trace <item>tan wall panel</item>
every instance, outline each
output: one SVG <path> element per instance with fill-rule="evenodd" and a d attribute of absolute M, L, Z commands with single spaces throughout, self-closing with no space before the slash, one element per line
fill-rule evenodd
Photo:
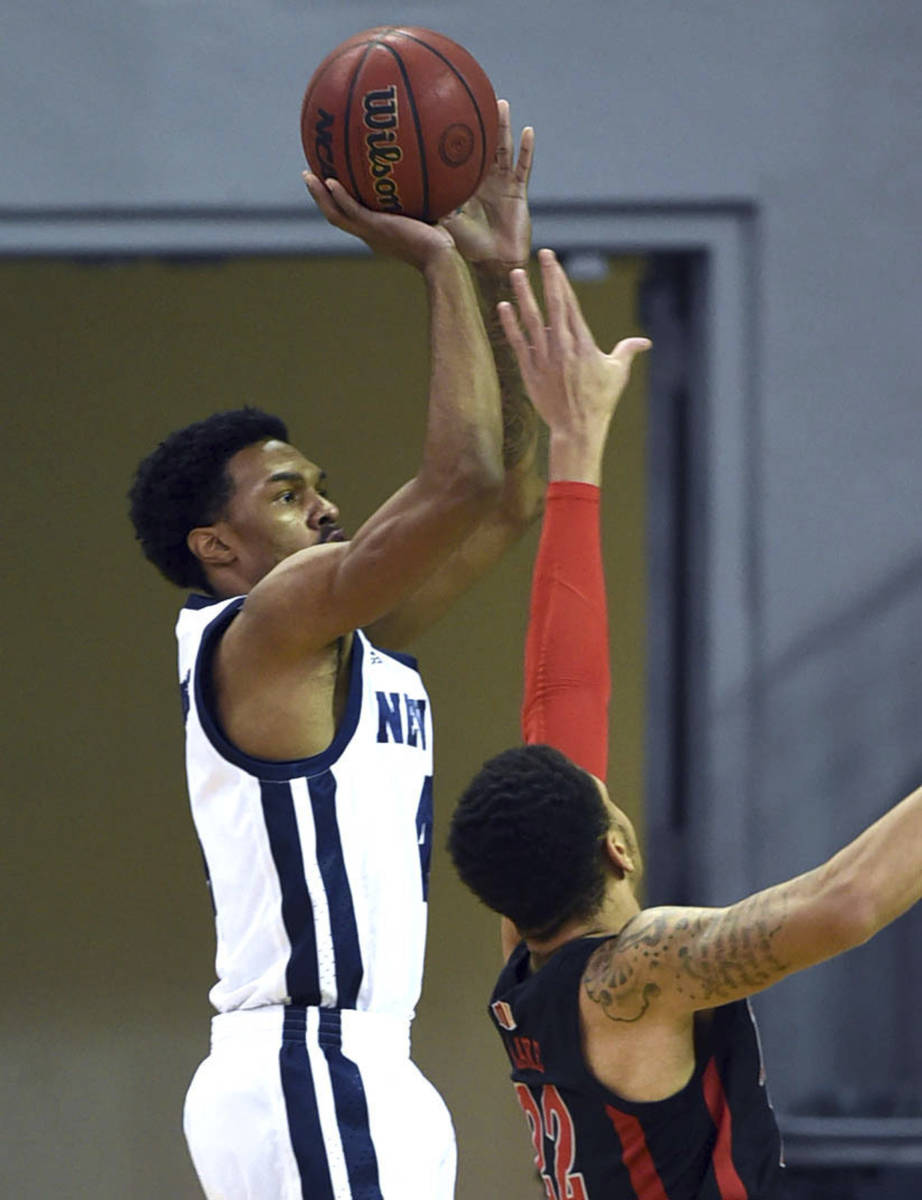
<path fill-rule="evenodd" d="M 0 1105 L 9 1140 L 0 1165 L 0 1194 L 157 1200 L 198 1195 L 178 1126 L 184 1087 L 207 1046 L 213 939 L 210 911 L 185 796 L 172 626 L 181 595 L 158 578 L 133 544 L 124 498 L 135 463 L 167 431 L 218 408 L 256 403 L 287 418 L 294 442 L 329 470 L 331 491 L 349 529 L 414 471 L 419 451 L 427 380 L 424 295 L 408 268 L 369 260 L 286 260 L 171 263 L 9 262 L 0 268 L 4 361 L 4 631 L 2 688 L 6 773 L 3 812 L 7 864 L 0 899 L 7 915 L 0 1008 Z M 527 1137 L 505 1076 L 502 1052 L 482 1013 L 498 963 L 496 921 L 460 889 L 442 850 L 452 799 L 483 758 L 516 740 L 525 610 L 535 533 L 417 646 L 436 712 L 436 845 L 426 986 L 414 1037 L 417 1059 L 443 1091 L 454 1112 L 461 1152 L 460 1200 L 536 1197 Z M 636 816 L 642 788 L 644 399 L 638 383 L 619 412 L 607 467 L 605 554 L 612 599 L 612 788 L 616 800 Z M 632 331 L 639 262 L 619 261 L 605 282 L 581 285 L 588 313 L 604 340 Z"/>

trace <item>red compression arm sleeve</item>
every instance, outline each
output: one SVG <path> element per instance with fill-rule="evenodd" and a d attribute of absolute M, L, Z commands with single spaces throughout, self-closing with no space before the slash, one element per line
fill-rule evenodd
<path fill-rule="evenodd" d="M 548 487 L 541 537 L 533 578 L 529 622 L 525 652 L 525 688 L 522 712 L 523 737 L 526 743 L 547 743 L 563 752 L 578 765 L 604 780 L 607 771 L 610 675 L 606 594 L 600 547 L 600 489 L 592 485 L 574 482 L 552 482 Z"/>

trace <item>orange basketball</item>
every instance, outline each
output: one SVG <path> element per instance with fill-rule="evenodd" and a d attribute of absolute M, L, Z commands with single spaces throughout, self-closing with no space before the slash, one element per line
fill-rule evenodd
<path fill-rule="evenodd" d="M 495 93 L 483 69 L 464 48 L 440 34 L 419 27 L 384 27 L 369 29 L 346 40 L 323 60 L 308 83 L 301 110 L 301 138 L 308 164 L 315 175 L 339 180 L 349 193 L 367 207 L 432 222 L 456 209 L 476 191 L 497 150 L 497 113 Z"/>

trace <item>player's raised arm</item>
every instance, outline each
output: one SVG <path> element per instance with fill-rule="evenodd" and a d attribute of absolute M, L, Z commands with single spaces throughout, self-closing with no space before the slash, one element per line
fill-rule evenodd
<path fill-rule="evenodd" d="M 501 323 L 532 401 L 549 428 L 549 481 L 541 537 L 533 575 L 525 657 L 522 727 L 525 743 L 548 743 L 601 779 L 607 771 L 610 680 L 607 608 L 599 526 L 602 459 L 611 420 L 625 387 L 634 355 L 650 346 L 646 339 L 626 339 L 609 356 L 598 349 L 561 265 L 550 250 L 538 254 L 548 315 L 546 324 L 524 270 L 514 270 L 511 278 L 517 309 L 505 301 L 498 310 Z M 520 937 L 511 921 L 503 919 L 501 944 L 507 957 Z"/>
<path fill-rule="evenodd" d="M 533 404 L 549 426 L 549 484 L 541 540 L 534 573 L 525 656 L 523 735 L 526 742 L 550 744 L 602 779 L 607 768 L 609 677 L 608 621 L 599 525 L 602 460 L 611 420 L 626 385 L 633 356 L 650 346 L 647 338 L 622 339 L 609 355 L 598 349 L 560 262 L 550 250 L 538 253 L 547 310 L 546 324 L 524 270 L 511 273 L 517 308 L 508 303 L 500 304 L 500 319 Z"/>
<path fill-rule="evenodd" d="M 422 460 L 417 475 L 365 522 L 349 542 L 309 548 L 285 559 L 253 588 L 229 637 L 274 658 L 313 652 L 350 630 L 370 625 L 413 592 L 467 535 L 484 510 L 495 504 L 502 486 L 501 427 L 497 378 L 467 267 L 446 230 L 396 215 L 374 213 L 357 204 L 336 181 L 306 176 L 307 187 L 332 224 L 363 239 L 373 250 L 406 260 L 424 275 L 430 307 L 430 394 Z M 374 437 L 372 421 L 362 435 Z"/>
<path fill-rule="evenodd" d="M 585 979 L 587 993 L 613 1022 L 634 1022 L 647 1015 L 655 1019 L 712 1007 L 757 993 L 790 974 L 830 958 L 864 942 L 922 898 L 922 789 L 917 789 L 825 863 L 811 871 L 760 892 L 726 908 L 656 908 L 643 911 L 630 922 L 616 940 L 607 941 L 593 957 Z"/>
<path fill-rule="evenodd" d="M 497 102 L 498 136 L 496 157 L 476 193 L 462 207 L 442 221 L 471 270 L 499 380 L 502 413 L 504 483 L 497 505 L 483 511 L 465 541 L 412 596 L 408 597 L 370 631 L 381 644 L 399 647 L 437 619 L 466 588 L 491 567 L 540 514 L 544 485 L 536 468 L 537 422 L 512 351 L 504 335 L 497 310 L 499 302 L 511 299 L 510 270 L 528 265 L 531 248 L 531 229 L 527 191 L 533 156 L 534 132 L 530 126 L 522 131 L 517 154 L 511 130 L 508 101 Z"/>

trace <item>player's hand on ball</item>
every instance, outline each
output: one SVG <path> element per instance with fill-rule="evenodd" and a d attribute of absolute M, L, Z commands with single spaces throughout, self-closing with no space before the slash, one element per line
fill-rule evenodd
<path fill-rule="evenodd" d="M 496 156 L 476 193 L 458 211 L 442 219 L 442 223 L 451 234 L 462 255 L 472 264 L 505 275 L 514 267 L 523 267 L 528 263 L 531 246 L 531 228 L 527 197 L 527 188 L 533 159 L 534 131 L 530 126 L 523 129 L 517 157 L 511 130 L 508 102 L 500 99 L 497 103 L 498 115 L 498 136 Z"/>
<path fill-rule="evenodd" d="M 431 225 L 419 220 L 394 214 L 373 211 L 356 202 L 337 180 L 324 180 L 306 171 L 302 174 L 309 193 L 328 221 L 336 227 L 361 239 L 376 253 L 401 259 L 422 270 L 438 255 L 455 248 L 451 235 L 438 225 Z"/>
<path fill-rule="evenodd" d="M 598 347 L 582 313 L 579 303 L 565 272 L 552 251 L 544 249 L 538 255 L 547 312 L 546 324 L 525 271 L 513 270 L 511 280 L 517 307 L 505 302 L 499 305 L 500 322 L 516 357 L 522 379 L 536 410 L 548 425 L 552 433 L 585 434 L 591 439 L 603 438 L 628 379 L 634 356 L 652 346 L 647 338 L 633 337 L 622 339 L 608 355 Z"/>

